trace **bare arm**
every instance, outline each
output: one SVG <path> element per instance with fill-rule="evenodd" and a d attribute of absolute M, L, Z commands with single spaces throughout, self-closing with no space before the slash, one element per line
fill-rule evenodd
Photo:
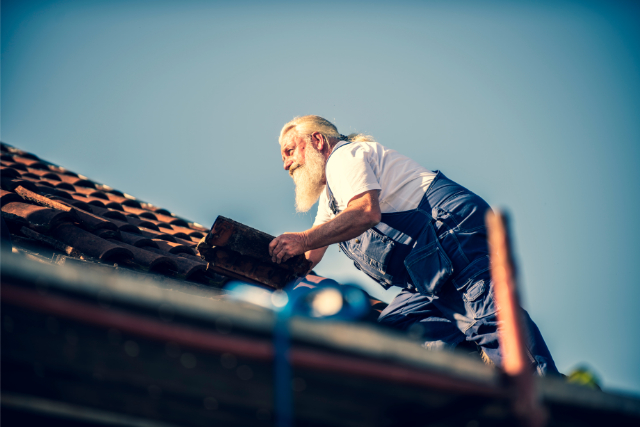
<path fill-rule="evenodd" d="M 312 264 L 310 268 L 310 270 L 314 268 L 319 264 L 329 246 L 325 246 L 320 248 L 310 250 L 305 253 L 306 258 L 310 261 L 312 262 Z"/>
<path fill-rule="evenodd" d="M 335 243 L 353 239 L 380 222 L 381 214 L 379 203 L 379 196 L 380 190 L 371 190 L 353 197 L 349 202 L 347 208 L 333 219 L 323 224 L 300 233 L 286 233 L 275 238 L 269 245 L 269 250 L 273 261 L 279 263 L 285 261 L 293 256 L 308 252 L 307 257 L 315 264 L 320 261 L 328 245 Z"/>

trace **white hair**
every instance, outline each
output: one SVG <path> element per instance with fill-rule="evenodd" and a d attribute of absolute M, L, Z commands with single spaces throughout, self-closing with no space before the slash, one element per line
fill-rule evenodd
<path fill-rule="evenodd" d="M 284 125 L 280 133 L 279 142 L 282 146 L 283 139 L 286 134 L 293 130 L 298 134 L 306 136 L 318 132 L 323 135 L 326 141 L 329 141 L 329 138 L 335 138 L 339 140 L 345 140 L 357 142 L 362 141 L 374 141 L 372 136 L 363 134 L 353 133 L 346 136 L 339 133 L 335 125 L 329 121 L 319 116 L 313 115 L 307 115 L 305 116 L 297 117 Z"/>

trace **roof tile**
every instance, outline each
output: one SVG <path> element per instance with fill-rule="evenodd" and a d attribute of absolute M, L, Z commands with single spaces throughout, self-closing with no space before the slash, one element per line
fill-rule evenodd
<path fill-rule="evenodd" d="M 158 244 L 153 240 L 143 236 L 131 233 L 125 232 L 120 232 L 122 242 L 137 247 L 143 247 L 148 246 L 158 248 Z"/>
<path fill-rule="evenodd" d="M 75 209 L 71 212 L 67 212 L 40 206 L 18 202 L 12 202 L 2 206 L 3 218 L 11 222 L 18 224 L 25 225 L 38 231 L 50 231 L 59 224 L 63 222 L 72 221 L 75 219 Z"/>
<path fill-rule="evenodd" d="M 174 270 L 178 269 L 176 261 L 172 257 L 153 252 L 134 246 L 112 239 L 107 240 L 114 244 L 129 250 L 133 255 L 134 262 L 152 270 L 164 270 L 169 269 Z"/>
<path fill-rule="evenodd" d="M 159 249 L 173 254 L 185 253 L 191 255 L 195 255 L 195 251 L 194 251 L 193 247 L 184 244 L 178 243 L 169 242 L 165 240 L 159 239 L 152 239 L 157 245 Z"/>
<path fill-rule="evenodd" d="M 173 236 L 169 234 L 162 232 L 144 228 L 140 230 L 140 234 L 146 237 L 153 239 L 160 239 L 171 242 L 177 242 L 177 239 Z"/>
<path fill-rule="evenodd" d="M 0 190 L 0 205 L 4 205 L 9 203 L 18 201 L 19 202 L 23 200 L 19 195 L 13 192 L 6 191 L 4 190 Z"/>
<path fill-rule="evenodd" d="M 206 281 L 205 276 L 206 276 L 207 264 L 202 261 L 197 261 L 193 259 L 172 254 L 169 254 L 176 263 L 177 267 L 177 273 L 189 280 Z M 165 255 L 170 253 L 155 248 L 147 247 L 146 250 L 160 254 Z"/>
<path fill-rule="evenodd" d="M 3 165 L 0 169 L 0 174 L 1 172 L 2 177 L 13 178 L 20 178 L 21 176 L 20 172 L 16 169 L 12 167 L 6 166 Z"/>
<path fill-rule="evenodd" d="M 124 259 L 134 259 L 133 253 L 127 249 L 119 245 L 114 244 L 74 225 L 68 223 L 62 224 L 54 229 L 52 233 L 53 237 L 89 256 L 102 260 L 109 260 L 118 261 Z"/>

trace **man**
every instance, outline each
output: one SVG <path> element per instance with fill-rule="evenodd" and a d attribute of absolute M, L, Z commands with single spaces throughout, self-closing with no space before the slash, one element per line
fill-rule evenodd
<path fill-rule="evenodd" d="M 484 216 L 489 207 L 483 199 L 438 172 L 429 171 L 410 159 L 377 143 L 369 136 L 359 134 L 341 135 L 332 123 L 318 116 L 302 116 L 294 119 L 283 127 L 279 139 L 284 167 L 296 183 L 296 210 L 306 212 L 320 198 L 318 212 L 312 229 L 297 233 L 284 233 L 270 243 L 270 253 L 274 262 L 283 262 L 293 256 L 304 253 L 314 266 L 320 262 L 328 246 L 336 242 L 357 267 L 385 288 L 398 285 L 403 290 L 381 314 L 377 321 L 400 329 L 417 328 L 421 330 L 427 349 L 453 348 L 464 343 L 473 343 L 478 346 L 485 360 L 500 366 L 502 357 L 498 339 L 498 327 L 490 271 Z M 528 327 L 527 346 L 532 369 L 541 375 L 558 373 L 554 362 L 538 329 L 526 312 L 522 310 L 524 320 Z"/>

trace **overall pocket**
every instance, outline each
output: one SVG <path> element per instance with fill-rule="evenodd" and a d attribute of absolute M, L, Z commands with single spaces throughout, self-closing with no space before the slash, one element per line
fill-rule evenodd
<path fill-rule="evenodd" d="M 493 294 L 493 284 L 491 280 L 491 276 L 490 271 L 478 272 L 475 276 L 471 278 L 469 285 L 463 293 L 463 297 L 469 317 L 480 319 L 495 314 L 497 310 Z"/>
<path fill-rule="evenodd" d="M 409 253 L 404 262 L 406 268 L 414 284 L 420 293 L 427 295 L 433 295 L 437 293 L 452 275 L 453 271 L 451 261 L 444 251 L 436 237 L 433 225 L 429 224 L 423 234 L 418 240 L 416 247 Z"/>
<path fill-rule="evenodd" d="M 485 255 L 477 258 L 472 262 L 459 274 L 454 277 L 453 282 L 456 288 L 462 295 L 469 317 L 479 319 L 496 313 L 496 307 L 493 295 L 493 285 L 491 279 L 490 263 L 489 256 Z"/>
<path fill-rule="evenodd" d="M 358 268 L 385 287 L 389 287 L 393 282 L 393 274 L 387 271 L 392 254 L 395 246 L 395 242 L 386 236 L 372 229 L 369 229 L 359 236 L 355 238 L 340 244 L 342 248 L 353 260 L 357 268 Z"/>

